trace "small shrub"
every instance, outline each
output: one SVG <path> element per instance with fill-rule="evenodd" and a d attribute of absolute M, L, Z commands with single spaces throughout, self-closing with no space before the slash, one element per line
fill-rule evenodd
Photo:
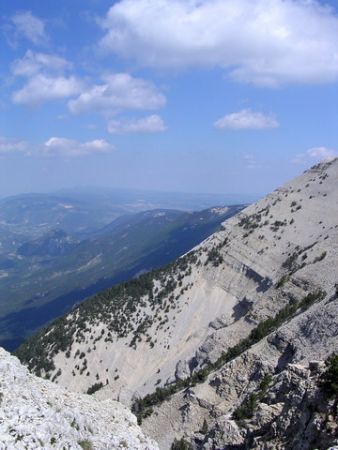
<path fill-rule="evenodd" d="M 266 375 L 262 380 L 258 388 L 258 392 L 250 394 L 239 407 L 235 410 L 233 414 L 233 418 L 238 421 L 251 418 L 253 416 L 258 404 L 264 397 L 272 381 L 271 375 Z"/>
<path fill-rule="evenodd" d="M 171 446 L 171 450 L 192 450 L 192 448 L 190 444 L 183 438 L 179 440 L 175 439 Z"/>
<path fill-rule="evenodd" d="M 82 440 L 77 443 L 82 447 L 83 450 L 93 450 L 92 443 L 88 440 Z"/>
<path fill-rule="evenodd" d="M 289 281 L 290 278 L 289 275 L 285 275 L 281 277 L 276 284 L 276 288 L 278 289 L 282 287 L 287 281 Z"/>
<path fill-rule="evenodd" d="M 266 393 L 268 388 L 270 385 L 272 381 L 272 376 L 269 374 L 265 376 L 264 377 L 261 382 L 259 386 L 259 389 L 261 393 L 261 397 L 263 398 L 264 397 Z"/>
<path fill-rule="evenodd" d="M 103 383 L 101 382 L 94 384 L 88 388 L 87 393 L 88 395 L 92 395 L 93 394 L 99 390 L 103 387 Z"/>
<path fill-rule="evenodd" d="M 321 253 L 322 254 L 318 256 L 314 259 L 313 263 L 319 262 L 323 260 L 326 256 L 327 252 L 325 251 Z"/>
<path fill-rule="evenodd" d="M 219 252 L 219 247 L 213 247 L 208 253 L 208 257 L 205 263 L 206 266 L 208 263 L 212 263 L 214 267 L 218 267 L 219 265 L 223 263 L 223 257 Z"/>
<path fill-rule="evenodd" d="M 297 251 L 291 255 L 282 263 L 282 267 L 286 269 L 292 270 L 293 269 L 295 264 L 298 257 Z"/>
<path fill-rule="evenodd" d="M 327 358 L 326 363 L 326 367 L 327 367 L 326 371 L 322 375 L 319 384 L 322 389 L 326 394 L 330 398 L 338 396 L 338 354 L 333 354 Z"/>
<path fill-rule="evenodd" d="M 233 414 L 233 418 L 238 421 L 251 418 L 253 415 L 258 403 L 258 397 L 257 395 L 253 393 L 248 396 L 241 405 L 237 408 L 236 409 Z"/>

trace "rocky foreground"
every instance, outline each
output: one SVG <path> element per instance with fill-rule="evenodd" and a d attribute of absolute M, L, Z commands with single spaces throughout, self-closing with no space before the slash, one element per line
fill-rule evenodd
<path fill-rule="evenodd" d="M 106 450 L 119 449 L 158 450 L 158 446 L 150 439 L 146 437 L 138 426 L 134 415 L 124 406 L 114 400 L 97 401 L 89 396 L 72 393 L 60 388 L 54 384 L 31 375 L 26 368 L 21 365 L 17 359 L 0 348 L 0 450 Z"/>

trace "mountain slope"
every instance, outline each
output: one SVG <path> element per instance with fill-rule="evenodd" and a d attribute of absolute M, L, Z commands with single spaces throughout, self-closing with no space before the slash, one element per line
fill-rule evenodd
<path fill-rule="evenodd" d="M 0 416 L 0 448 L 8 450 L 50 450 L 54 449 L 75 450 L 102 450 L 111 449 L 154 450 L 159 449 L 157 445 L 144 435 L 136 423 L 136 418 L 122 405 L 112 400 L 98 401 L 86 395 L 73 394 L 48 382 L 33 376 L 13 357 L 0 348 L 0 384 L 1 388 L 0 399 L 1 403 Z"/>
<path fill-rule="evenodd" d="M 218 228 L 223 220 L 241 210 L 243 206 L 220 207 L 192 213 L 173 210 L 154 210 L 123 216 L 96 232 L 95 236 L 81 242 L 61 230 L 52 230 L 45 235 L 23 244 L 6 259 L 13 264 L 1 272 L 3 277 L 0 281 L 0 343 L 8 349 L 13 349 L 35 330 L 68 310 L 76 303 L 104 288 L 166 263 L 183 254 Z"/>
<path fill-rule="evenodd" d="M 224 431 L 234 423 L 225 421 L 214 424 L 217 417 L 229 415 L 266 374 L 276 375 L 288 369 L 290 363 L 302 363 L 305 368 L 311 359 L 325 359 L 338 345 L 338 302 L 335 284 L 338 278 L 338 159 L 313 168 L 224 223 L 222 229 L 170 266 L 111 289 L 89 300 L 20 348 L 17 355 L 35 372 L 78 390 L 86 390 L 95 382 L 110 381 L 96 395 L 103 397 L 117 397 L 127 403 L 139 396 L 143 397 L 160 387 L 156 393 L 134 403 L 134 410 L 144 419 L 144 426 L 159 440 L 162 449 L 168 449 L 173 439 L 184 434 L 189 437 L 202 426 L 204 417 L 214 421 L 211 425 Z M 192 448 L 235 448 L 235 441 L 219 447 L 216 441 L 202 447 L 192 439 Z M 275 443 L 271 447 L 257 446 L 257 448 L 293 448 Z M 183 388 L 196 389 L 197 400 L 194 396 Z M 157 416 L 151 415 L 153 407 Z M 238 445 L 248 445 L 239 440 Z"/>

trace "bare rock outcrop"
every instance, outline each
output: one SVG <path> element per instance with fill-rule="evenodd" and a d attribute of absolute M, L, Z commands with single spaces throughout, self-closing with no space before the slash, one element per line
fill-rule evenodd
<path fill-rule="evenodd" d="M 215 449 L 229 450 L 234 449 L 272 449 L 283 450 L 288 449 L 298 450 L 335 448 L 333 446 L 338 444 L 338 416 L 337 401 L 328 399 L 318 387 L 319 370 L 311 370 L 311 366 L 294 365 L 290 364 L 283 372 L 271 378 L 270 385 L 266 390 L 263 397 L 256 405 L 250 419 L 234 420 L 225 416 L 221 416 L 211 423 L 209 428 L 203 437 L 201 433 L 193 434 L 191 441 L 192 448 L 200 450 Z"/>
<path fill-rule="evenodd" d="M 158 450 L 157 443 L 146 437 L 136 423 L 136 419 L 126 407 L 116 401 L 110 400 L 100 402 L 89 396 L 69 392 L 48 381 L 43 380 L 30 374 L 27 369 L 20 364 L 18 360 L 0 348 L 0 450 L 7 450 L 108 450 L 119 449 Z"/>

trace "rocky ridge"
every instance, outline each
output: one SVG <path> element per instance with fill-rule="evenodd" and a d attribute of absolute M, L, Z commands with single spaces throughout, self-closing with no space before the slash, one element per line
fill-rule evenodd
<path fill-rule="evenodd" d="M 186 438 L 194 449 L 229 448 L 315 448 L 306 443 L 315 442 L 315 433 L 311 433 L 303 447 L 282 440 L 292 437 L 291 431 L 282 437 L 277 434 L 270 438 L 271 447 L 260 436 L 258 421 L 242 425 L 231 416 L 261 384 L 268 375 L 276 386 L 283 387 L 294 367 L 301 365 L 306 372 L 312 359 L 323 360 L 338 347 L 337 300 L 336 285 L 338 278 L 338 159 L 314 167 L 223 224 L 223 228 L 186 255 L 170 266 L 109 290 L 89 300 L 20 348 L 17 355 L 36 373 L 78 390 L 95 389 L 99 398 L 114 397 L 134 406 L 147 432 L 158 440 L 162 450 L 169 449 L 174 439 Z M 264 426 L 274 421 L 270 417 L 284 416 L 278 408 L 283 407 L 290 424 L 299 413 L 299 405 L 292 411 L 287 398 L 274 404 L 276 395 L 268 383 L 266 395 L 271 391 L 267 420 L 259 419 Z M 193 437 L 203 426 L 204 418 L 208 423 L 207 441 Z M 336 443 L 334 434 L 321 445 Z M 225 434 L 233 436 L 229 442 L 224 441 Z M 314 377 L 310 389 L 316 390 Z M 218 428 L 223 438 L 216 437 Z M 326 404 L 325 412 L 332 408 Z"/>
<path fill-rule="evenodd" d="M 338 310 L 338 296 L 335 292 L 330 298 L 310 307 L 308 311 L 298 315 L 255 345 L 217 370 L 212 371 L 203 382 L 182 390 L 165 401 L 153 406 L 152 414 L 143 419 L 142 426 L 145 431 L 157 439 L 161 449 L 169 449 L 174 439 L 185 439 L 194 450 L 230 449 L 291 449 L 295 450 L 316 449 L 324 450 L 338 444 L 338 404 L 337 397 L 329 398 L 320 387 L 320 379 L 325 369 L 324 360 L 313 360 L 314 357 L 324 358 L 338 348 L 337 343 L 338 324 L 336 319 Z"/>
<path fill-rule="evenodd" d="M 29 374 L 27 368 L 23 367 L 18 360 L 0 348 L 0 450 L 106 450 L 119 449 L 158 450 L 157 444 L 145 436 L 136 423 L 136 419 L 127 408 L 113 400 L 98 401 L 87 395 L 75 394 L 61 388 L 50 382 Z"/>

